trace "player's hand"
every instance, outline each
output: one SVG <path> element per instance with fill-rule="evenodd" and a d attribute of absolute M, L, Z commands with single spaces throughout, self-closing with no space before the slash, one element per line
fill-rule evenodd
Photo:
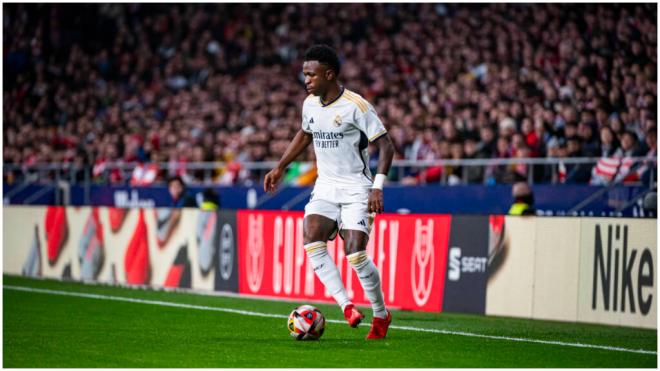
<path fill-rule="evenodd" d="M 381 189 L 370 189 L 369 193 L 368 206 L 368 213 L 381 213 L 384 211 L 383 192 Z"/>
<path fill-rule="evenodd" d="M 283 175 L 283 171 L 278 166 L 266 174 L 264 181 L 264 191 L 269 192 L 274 192 L 276 189 L 279 182 Z"/>

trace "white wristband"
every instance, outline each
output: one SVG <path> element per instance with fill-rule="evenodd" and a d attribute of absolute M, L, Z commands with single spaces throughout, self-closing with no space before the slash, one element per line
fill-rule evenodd
<path fill-rule="evenodd" d="M 372 187 L 372 189 L 380 189 L 382 190 L 384 182 L 386 178 L 386 175 L 382 174 L 378 173 L 380 174 L 376 174 Z"/>

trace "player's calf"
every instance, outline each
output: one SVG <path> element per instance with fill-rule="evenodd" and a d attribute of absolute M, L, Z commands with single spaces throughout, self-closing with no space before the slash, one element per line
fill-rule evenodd
<path fill-rule="evenodd" d="M 325 242 L 321 241 L 317 241 L 304 245 L 309 260 L 316 275 L 336 301 L 342 308 L 346 308 L 351 303 L 343 283 L 339 272 L 333 260 L 327 252 L 327 246 Z"/>
<path fill-rule="evenodd" d="M 373 261 L 367 255 L 366 251 L 359 251 L 349 255 L 346 257 L 355 271 L 368 299 L 372 305 L 373 313 L 374 317 L 386 318 L 388 313 L 385 306 L 383 294 L 381 288 L 381 282 L 379 273 Z"/>

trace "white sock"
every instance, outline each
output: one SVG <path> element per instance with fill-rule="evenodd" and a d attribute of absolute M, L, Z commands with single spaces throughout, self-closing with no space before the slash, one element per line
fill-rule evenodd
<path fill-rule="evenodd" d="M 341 307 L 343 311 L 347 305 L 352 304 L 343 283 L 339 272 L 334 262 L 327 252 L 327 247 L 325 242 L 318 241 L 304 245 L 308 257 L 317 276 L 325 286 L 328 291 Z"/>
<path fill-rule="evenodd" d="M 381 288 L 381 283 L 379 273 L 374 263 L 368 256 L 366 251 L 361 251 L 348 255 L 347 258 L 356 273 L 368 299 L 371 302 L 374 316 L 385 319 L 387 317 L 387 313 Z"/>

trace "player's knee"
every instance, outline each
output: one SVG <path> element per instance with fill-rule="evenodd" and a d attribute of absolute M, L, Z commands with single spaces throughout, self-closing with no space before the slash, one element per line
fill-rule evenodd
<path fill-rule="evenodd" d="M 368 237 L 363 231 L 344 230 L 345 240 L 345 250 L 346 256 L 360 252 L 364 252 L 368 241 Z"/>
<path fill-rule="evenodd" d="M 318 234 L 318 231 L 308 231 L 306 228 L 303 233 L 303 243 L 306 245 L 315 242 L 319 241 L 323 241 L 323 237 L 322 239 L 319 232 Z"/>
<path fill-rule="evenodd" d="M 366 249 L 362 249 L 360 245 L 356 243 L 351 243 L 345 242 L 345 254 L 346 256 L 358 253 L 359 252 L 363 251 Z"/>
<path fill-rule="evenodd" d="M 332 229 L 332 225 L 326 225 L 322 222 L 313 218 L 305 218 L 304 222 L 303 235 L 303 240 L 304 244 L 312 243 L 318 241 L 327 241 L 329 233 L 328 230 Z"/>
<path fill-rule="evenodd" d="M 318 223 L 314 223 L 313 221 L 306 220 L 304 221 L 303 236 L 303 240 L 305 245 L 320 240 L 320 238 L 318 238 Z"/>

